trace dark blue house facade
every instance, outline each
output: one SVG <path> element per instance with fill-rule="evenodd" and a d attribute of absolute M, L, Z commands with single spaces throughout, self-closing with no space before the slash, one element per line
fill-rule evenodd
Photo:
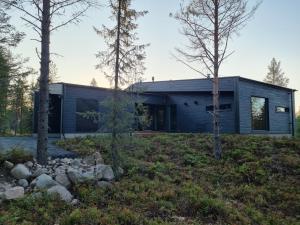
<path fill-rule="evenodd" d="M 240 77 L 222 77 L 220 80 L 220 99 L 221 133 L 228 133 L 247 134 L 260 135 L 283 135 L 290 136 L 294 135 L 295 123 L 294 90 Z M 191 79 L 189 80 L 160 81 L 154 82 L 144 82 L 135 84 L 128 89 L 134 91 L 139 90 L 142 101 L 146 108 L 151 119 L 151 125 L 146 129 L 153 131 L 195 133 L 212 133 L 212 79 Z M 112 91 L 109 89 L 62 83 L 59 83 L 50 85 L 50 99 L 49 132 L 55 135 L 66 136 L 66 137 L 93 133 L 100 126 L 79 116 L 77 112 L 92 111 L 101 111 L 101 102 L 111 95 Z M 36 104 L 38 101 L 38 93 L 36 93 Z M 36 105 L 35 115 L 37 115 L 37 103 Z"/>

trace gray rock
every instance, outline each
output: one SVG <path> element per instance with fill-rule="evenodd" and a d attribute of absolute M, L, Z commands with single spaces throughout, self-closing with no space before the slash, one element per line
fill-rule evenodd
<path fill-rule="evenodd" d="M 19 180 L 18 181 L 18 185 L 19 185 L 25 188 L 29 186 L 29 184 L 27 180 L 25 179 L 21 179 Z"/>
<path fill-rule="evenodd" d="M 10 188 L 3 193 L 2 197 L 6 200 L 10 200 L 14 199 L 21 198 L 24 196 L 24 188 L 19 186 L 11 188 Z"/>
<path fill-rule="evenodd" d="M 10 183 L 6 182 L 0 182 L 0 192 L 4 192 L 8 189 L 12 187 L 12 185 Z"/>
<path fill-rule="evenodd" d="M 100 153 L 101 152 L 97 152 L 93 153 L 93 154 L 86 157 L 85 157 L 83 161 L 88 165 L 92 165 L 91 166 L 99 164 L 103 164 L 104 162 L 104 161 Z"/>
<path fill-rule="evenodd" d="M 32 181 L 31 186 L 35 186 L 38 189 L 47 189 L 58 184 L 57 182 L 53 180 L 51 176 L 44 174 L 41 175 Z"/>
<path fill-rule="evenodd" d="M 63 200 L 69 203 L 70 202 L 72 201 L 73 197 L 71 193 L 64 187 L 60 185 L 57 185 L 52 187 L 47 190 L 47 193 L 52 194 L 56 194 Z"/>
<path fill-rule="evenodd" d="M 96 180 L 93 172 L 92 171 L 86 172 L 84 172 L 78 169 L 69 168 L 67 172 L 67 174 L 71 182 L 74 184 L 89 182 L 94 181 Z"/>
<path fill-rule="evenodd" d="M 55 176 L 55 180 L 60 184 L 65 187 L 68 188 L 71 186 L 71 183 L 66 173 L 60 173 Z"/>
<path fill-rule="evenodd" d="M 3 167 L 7 169 L 11 169 L 15 166 L 14 165 L 13 163 L 8 161 L 4 161 L 3 166 L 5 166 Z"/>
<path fill-rule="evenodd" d="M 66 171 L 66 167 L 61 165 L 62 166 L 57 166 L 59 167 L 55 168 L 55 174 L 57 175 L 63 173 L 67 172 Z"/>
<path fill-rule="evenodd" d="M 29 168 L 29 169 L 33 167 L 34 163 L 33 165 L 33 162 L 29 161 L 25 163 L 25 166 Z"/>
<path fill-rule="evenodd" d="M 25 179 L 31 176 L 32 175 L 28 168 L 25 165 L 21 164 L 17 164 L 11 171 L 12 176 L 18 179 Z"/>
<path fill-rule="evenodd" d="M 62 160 L 61 158 L 61 162 L 65 164 L 70 164 L 72 160 L 72 159 L 67 158 L 63 158 Z"/>
<path fill-rule="evenodd" d="M 81 160 L 79 159 L 75 159 L 69 164 L 73 167 L 80 167 L 81 165 Z"/>
<path fill-rule="evenodd" d="M 114 180 L 115 176 L 114 177 L 114 173 L 111 166 L 105 166 L 105 167 L 102 173 L 103 173 L 103 175 L 102 179 L 106 181 L 110 181 Z"/>
<path fill-rule="evenodd" d="M 78 199 L 74 199 L 71 201 L 71 205 L 75 206 L 79 204 L 80 203 Z"/>
<path fill-rule="evenodd" d="M 49 173 L 47 172 L 49 171 L 45 168 L 38 168 L 33 172 L 32 177 L 37 177 L 43 174 Z"/>
<path fill-rule="evenodd" d="M 98 187 L 103 188 L 111 188 L 112 186 L 113 185 L 109 182 L 105 181 L 98 181 L 97 184 Z"/>

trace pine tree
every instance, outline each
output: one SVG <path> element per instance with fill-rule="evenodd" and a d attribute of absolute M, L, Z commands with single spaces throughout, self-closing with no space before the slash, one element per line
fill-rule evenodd
<path fill-rule="evenodd" d="M 93 78 L 90 83 L 91 86 L 94 87 L 98 87 L 97 80 L 96 82 L 95 78 Z"/>
<path fill-rule="evenodd" d="M 112 13 L 111 19 L 117 24 L 111 28 L 103 25 L 102 29 L 95 29 L 98 34 L 103 37 L 104 40 L 107 47 L 107 51 L 100 51 L 97 55 L 97 57 L 100 61 L 97 67 L 102 70 L 107 78 L 113 85 L 113 96 L 106 104 L 111 112 L 107 119 L 112 135 L 111 148 L 111 152 L 113 163 L 113 168 L 118 177 L 119 160 L 119 153 L 117 149 L 117 140 L 118 136 L 124 127 L 129 127 L 124 125 L 124 120 L 130 120 L 131 116 L 126 113 L 130 107 L 125 103 L 129 100 L 124 99 L 124 95 L 120 96 L 120 87 L 127 85 L 133 80 L 132 78 L 142 77 L 144 70 L 145 49 L 147 45 L 143 44 L 137 44 L 138 39 L 136 31 L 138 24 L 134 21 L 148 13 L 145 11 L 137 11 L 131 8 L 131 0 L 110 0 L 110 6 Z"/>
<path fill-rule="evenodd" d="M 282 71 L 281 66 L 281 62 L 279 61 L 277 62 L 275 58 L 273 58 L 268 68 L 269 71 L 264 80 L 264 82 L 280 86 L 285 87 L 287 87 L 289 82 L 289 78 L 288 78 L 284 76 L 286 74 Z"/>

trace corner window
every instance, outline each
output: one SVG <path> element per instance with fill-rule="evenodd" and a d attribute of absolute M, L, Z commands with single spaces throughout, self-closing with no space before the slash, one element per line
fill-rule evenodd
<path fill-rule="evenodd" d="M 268 130 L 268 100 L 267 98 L 255 97 L 251 97 L 252 116 L 252 129 L 255 130 Z"/>
<path fill-rule="evenodd" d="M 279 113 L 288 113 L 289 112 L 289 108 L 288 107 L 284 107 L 278 106 L 276 108 L 276 112 Z"/>

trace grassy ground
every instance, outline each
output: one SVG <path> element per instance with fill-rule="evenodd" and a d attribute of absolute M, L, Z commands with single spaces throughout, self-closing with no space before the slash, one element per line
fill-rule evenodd
<path fill-rule="evenodd" d="M 222 160 L 217 161 L 213 158 L 211 137 L 206 135 L 175 135 L 158 135 L 128 139 L 119 147 L 122 152 L 123 166 L 126 172 L 125 176 L 110 189 L 102 189 L 91 186 L 78 186 L 73 190 L 82 203 L 76 207 L 69 206 L 58 200 L 45 195 L 41 198 L 30 197 L 0 206 L 0 224 L 52 224 L 69 225 L 74 224 L 87 225 L 92 224 L 119 225 L 198 224 L 250 224 L 295 225 L 300 223 L 300 139 L 273 139 L 265 137 L 231 136 L 223 136 L 223 143 L 224 155 Z M 103 137 L 99 138 L 72 139 L 58 144 L 85 154 L 98 150 L 102 151 L 105 159 L 109 161 L 108 150 L 109 139 Z"/>

